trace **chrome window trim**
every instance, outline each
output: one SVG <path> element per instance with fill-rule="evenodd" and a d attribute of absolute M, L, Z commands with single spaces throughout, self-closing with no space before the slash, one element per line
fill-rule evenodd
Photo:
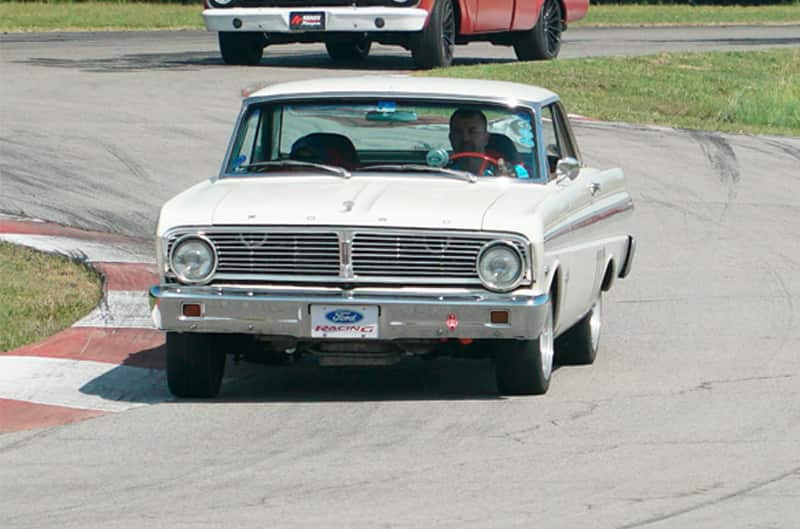
<path fill-rule="evenodd" d="M 514 98 L 498 97 L 491 98 L 487 97 L 478 98 L 440 94 L 381 92 L 360 93 L 356 94 L 344 92 L 332 92 L 328 93 L 306 94 L 301 96 L 279 95 L 252 97 L 245 100 L 241 107 L 228 143 L 219 173 L 213 180 L 228 178 L 241 178 L 253 173 L 235 173 L 225 172 L 230 162 L 236 137 L 246 117 L 251 106 L 274 103 L 293 104 L 309 101 L 340 100 L 358 101 L 393 98 L 426 102 L 477 105 L 486 105 L 502 107 L 508 110 L 523 109 L 529 112 L 533 119 L 532 123 L 536 140 L 536 148 L 540 150 L 541 126 L 541 120 L 540 113 L 543 106 L 559 101 L 559 97 L 551 97 L 541 101 L 522 100 Z M 540 178 L 533 178 L 523 181 L 527 183 L 544 184 L 548 181 L 547 172 L 540 173 Z M 539 167 L 546 166 L 541 159 L 541 151 L 537 149 L 537 155 Z"/>

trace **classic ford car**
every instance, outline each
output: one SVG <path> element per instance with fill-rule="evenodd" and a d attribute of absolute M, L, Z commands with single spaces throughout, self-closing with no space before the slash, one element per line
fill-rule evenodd
<path fill-rule="evenodd" d="M 218 32 L 219 45 L 223 59 L 227 64 L 254 65 L 260 63 L 264 47 L 275 44 L 301 42 L 324 42 L 329 55 L 334 61 L 356 61 L 365 59 L 373 42 L 402 46 L 410 50 L 417 66 L 421 68 L 447 67 L 451 64 L 454 45 L 479 40 L 489 41 L 498 45 L 513 45 L 519 60 L 554 59 L 559 52 L 562 31 L 567 28 L 567 23 L 585 17 L 590 0 L 308 0 L 205 0 L 204 19 L 208 30 Z"/>
<path fill-rule="evenodd" d="M 219 174 L 174 197 L 163 206 L 157 228 L 157 252 L 161 283 L 150 290 L 155 325 L 166 331 L 168 388 L 179 397 L 213 397 L 219 391 L 227 354 L 253 362 L 278 363 L 304 357 L 321 365 L 387 365 L 413 355 L 488 357 L 494 360 L 498 390 L 504 394 L 542 394 L 548 390 L 554 362 L 592 364 L 599 346 L 603 294 L 629 273 L 636 244 L 626 225 L 633 206 L 621 169 L 598 170 L 584 167 L 570 123 L 557 95 L 542 88 L 505 82 L 388 76 L 326 79 L 272 85 L 245 99 Z"/>

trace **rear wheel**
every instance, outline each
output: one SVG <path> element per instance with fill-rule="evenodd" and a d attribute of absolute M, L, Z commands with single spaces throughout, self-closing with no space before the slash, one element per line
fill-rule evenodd
<path fill-rule="evenodd" d="M 219 341 L 215 335 L 203 334 L 168 332 L 166 338 L 166 366 L 168 386 L 171 393 L 177 397 L 190 398 L 208 398 L 215 397 L 218 393 L 220 388 L 226 360 L 225 353 L 218 350 L 217 346 Z"/>
<path fill-rule="evenodd" d="M 558 338 L 556 348 L 559 364 L 586 365 L 591 364 L 595 361 L 599 347 L 600 337 L 602 326 L 602 295 L 598 294 L 597 298 L 588 314 Z"/>
<path fill-rule="evenodd" d="M 552 305 L 548 303 L 544 326 L 538 339 L 520 341 L 514 340 L 502 341 L 495 354 L 496 379 L 499 393 L 509 395 L 535 395 L 547 393 L 552 374 L 554 351 L 554 334 Z"/>
<path fill-rule="evenodd" d="M 257 32 L 219 32 L 218 35 L 219 46 L 223 60 L 226 64 L 233 65 L 246 65 L 250 66 L 259 64 L 262 58 L 265 44 L 264 34 Z"/>
<path fill-rule="evenodd" d="M 531 29 L 521 33 L 514 44 L 514 49 L 519 60 L 548 60 L 556 58 L 560 50 L 562 33 L 564 28 L 563 13 L 559 0 L 545 0 L 536 25 Z"/>
<path fill-rule="evenodd" d="M 411 46 L 412 56 L 418 68 L 427 69 L 442 67 L 448 67 L 452 63 L 456 32 L 454 7 L 451 0 L 436 0 L 427 25 L 424 29 L 413 35 L 411 39 Z"/>
<path fill-rule="evenodd" d="M 371 41 L 364 37 L 360 37 L 355 39 L 336 41 L 330 41 L 325 43 L 326 49 L 331 59 L 337 62 L 359 62 L 366 59 L 369 53 L 371 46 Z"/>

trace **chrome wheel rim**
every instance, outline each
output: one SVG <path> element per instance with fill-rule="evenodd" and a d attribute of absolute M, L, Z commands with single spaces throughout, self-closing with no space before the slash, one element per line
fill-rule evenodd
<path fill-rule="evenodd" d="M 544 32 L 547 42 L 547 49 L 549 54 L 553 55 L 558 52 L 560 45 L 562 29 L 562 20 L 561 7 L 557 0 L 549 0 L 544 7 L 543 21 L 544 25 Z"/>
<path fill-rule="evenodd" d="M 592 349 L 595 351 L 598 349 L 602 324 L 602 297 L 598 297 L 593 306 L 589 322 Z"/>
<path fill-rule="evenodd" d="M 452 4 L 449 0 L 444 0 L 442 19 L 442 44 L 443 54 L 446 62 L 451 62 L 453 54 L 453 49 L 455 42 L 455 27 L 454 12 Z"/>
<path fill-rule="evenodd" d="M 549 380 L 552 370 L 554 355 L 554 339 L 553 318 L 552 309 L 548 308 L 547 314 L 543 330 L 539 338 L 539 345 L 542 371 L 545 380 Z"/>

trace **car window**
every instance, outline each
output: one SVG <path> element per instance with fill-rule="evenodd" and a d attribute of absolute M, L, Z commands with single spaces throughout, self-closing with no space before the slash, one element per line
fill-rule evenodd
<path fill-rule="evenodd" d="M 543 107 L 542 114 L 543 138 L 547 160 L 547 164 L 551 179 L 555 175 L 557 162 L 561 159 L 568 157 L 578 158 L 577 150 L 575 148 L 569 126 L 562 108 L 557 102 Z"/>
<path fill-rule="evenodd" d="M 556 121 L 556 129 L 562 146 L 562 158 L 568 156 L 572 157 L 578 160 L 581 159 L 577 144 L 573 135 L 568 116 L 561 103 L 559 102 L 554 104 L 552 108 L 554 117 Z"/>
<path fill-rule="evenodd" d="M 249 113 L 239 129 L 235 139 L 227 167 L 226 172 L 233 172 L 238 168 L 254 162 L 260 161 L 260 154 L 261 141 L 257 141 L 257 137 L 264 135 L 259 133 L 262 126 L 261 120 L 262 114 L 261 109 L 255 108 Z"/>
<path fill-rule="evenodd" d="M 240 122 L 224 173 L 235 175 L 252 172 L 253 164 L 286 160 L 301 160 L 353 169 L 390 164 L 409 164 L 443 167 L 447 166 L 454 152 L 450 134 L 450 121 L 457 109 L 480 113 L 485 118 L 488 137 L 485 154 L 513 168 L 513 176 L 539 182 L 537 151 L 533 114 L 528 108 L 511 108 L 493 105 L 459 104 L 412 100 L 383 100 L 327 101 L 302 101 L 282 104 L 268 103 L 252 105 Z M 493 176 L 490 169 L 478 176 Z"/>

